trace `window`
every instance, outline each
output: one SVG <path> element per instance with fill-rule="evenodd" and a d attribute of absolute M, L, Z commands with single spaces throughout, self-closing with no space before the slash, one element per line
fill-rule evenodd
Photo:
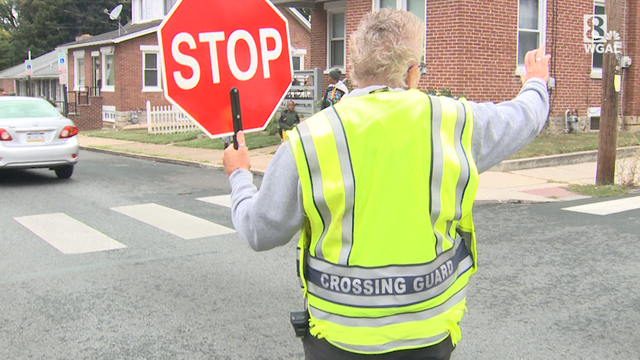
<path fill-rule="evenodd" d="M 73 53 L 74 59 L 74 91 L 79 91 L 84 90 L 85 86 L 85 80 L 84 57 L 84 51 L 76 51 Z"/>
<path fill-rule="evenodd" d="M 142 91 L 161 91 L 161 84 L 158 53 L 158 46 L 141 45 L 140 48 L 142 52 L 142 85 L 143 83 Z"/>
<path fill-rule="evenodd" d="M 115 90 L 115 76 L 113 48 L 111 47 L 105 47 L 100 50 L 102 54 L 102 86 L 101 91 L 112 92 Z"/>
<path fill-rule="evenodd" d="M 405 10 L 412 13 L 418 17 L 426 26 L 426 0 L 374 0 L 374 10 L 377 10 L 381 8 L 385 8 L 400 9 Z M 426 53 L 426 27 L 425 29 L 425 55 Z M 424 54 L 421 60 L 423 63 L 426 58 Z"/>
<path fill-rule="evenodd" d="M 524 71 L 524 58 L 527 52 L 536 49 L 545 43 L 546 33 L 545 34 L 546 22 L 546 0 L 519 0 L 518 45 L 517 63 L 520 71 Z"/>
<path fill-rule="evenodd" d="M 591 131 L 598 131 L 600 126 L 601 108 L 599 107 L 591 107 L 587 109 L 587 115 L 589 122 L 589 126 Z"/>
<path fill-rule="evenodd" d="M 591 78 L 601 79 L 602 77 L 603 54 L 596 51 L 594 51 L 592 58 L 592 65 Z M 601 0 L 596 0 L 594 7 L 594 15 L 605 15 L 605 9 L 604 0 L 600 1 Z"/>
<path fill-rule="evenodd" d="M 293 70 L 303 70 L 305 69 L 304 64 L 304 57 L 306 54 L 306 49 L 293 49 L 293 47 L 291 51 L 292 55 L 292 62 Z"/>
<path fill-rule="evenodd" d="M 339 11 L 332 11 L 328 13 L 328 56 L 328 68 L 345 68 L 345 35 L 346 31 L 345 24 L 345 10 Z"/>
<path fill-rule="evenodd" d="M 418 17 L 421 21 L 425 22 L 426 0 L 374 0 L 374 9 L 377 10 L 383 8 L 402 9 L 412 13 Z"/>

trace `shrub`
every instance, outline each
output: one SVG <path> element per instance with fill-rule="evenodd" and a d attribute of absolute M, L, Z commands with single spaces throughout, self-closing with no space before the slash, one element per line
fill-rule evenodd
<path fill-rule="evenodd" d="M 265 130 L 269 135 L 276 135 L 278 132 L 278 113 L 276 112 L 272 118 L 270 120 Z"/>

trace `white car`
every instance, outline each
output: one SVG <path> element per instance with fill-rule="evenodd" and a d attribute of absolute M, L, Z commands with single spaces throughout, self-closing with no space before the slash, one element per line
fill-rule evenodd
<path fill-rule="evenodd" d="M 74 123 L 60 114 L 58 110 L 47 101 L 39 98 L 10 96 L 0 96 L 0 169 L 14 169 L 47 168 L 55 171 L 58 178 L 63 179 L 70 178 L 73 173 L 74 166 L 78 160 L 79 147 L 77 134 L 78 130 Z"/>

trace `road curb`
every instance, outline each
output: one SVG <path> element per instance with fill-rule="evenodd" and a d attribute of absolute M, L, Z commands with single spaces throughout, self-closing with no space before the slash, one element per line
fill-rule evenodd
<path fill-rule="evenodd" d="M 545 167 L 549 167 L 575 164 L 589 162 L 593 162 L 597 161 L 597 150 L 587 151 L 564 154 L 546 156 L 503 161 L 497 165 L 490 169 L 490 171 L 510 171 L 521 170 Z M 640 146 L 620 148 L 617 149 L 617 158 L 624 158 L 632 156 L 640 151 Z"/>
<path fill-rule="evenodd" d="M 155 162 L 186 166 L 195 167 L 213 170 L 224 170 L 222 165 L 204 163 L 195 161 L 176 159 L 167 157 L 155 156 L 114 150 L 98 148 L 94 147 L 80 146 L 80 149 L 100 153 L 114 155 Z M 250 170 L 254 175 L 263 176 L 264 172 L 260 170 Z"/>

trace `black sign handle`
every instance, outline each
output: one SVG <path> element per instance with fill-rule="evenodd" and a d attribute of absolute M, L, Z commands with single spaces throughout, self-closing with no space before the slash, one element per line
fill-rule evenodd
<path fill-rule="evenodd" d="M 230 91 L 230 95 L 233 121 L 234 133 L 233 139 L 234 149 L 238 150 L 237 133 L 242 130 L 242 120 L 241 116 L 240 103 L 239 92 L 237 88 L 233 87 Z"/>

